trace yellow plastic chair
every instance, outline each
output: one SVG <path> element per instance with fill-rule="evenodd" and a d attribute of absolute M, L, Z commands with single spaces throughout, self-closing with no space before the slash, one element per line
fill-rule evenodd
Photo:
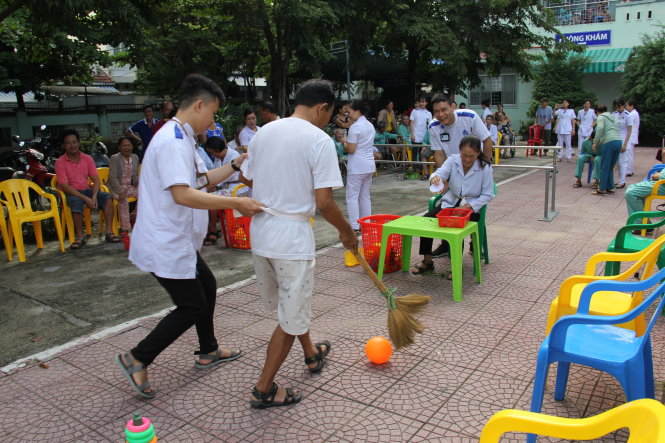
<path fill-rule="evenodd" d="M 75 241 L 75 232 L 73 218 L 70 207 L 68 205 L 65 192 L 59 189 L 56 175 L 53 175 L 51 182 L 51 188 L 58 193 L 61 216 L 61 224 L 66 231 L 71 244 Z M 86 204 L 84 206 L 84 220 L 85 234 L 90 237 L 92 233 L 90 211 Z"/>
<path fill-rule="evenodd" d="M 569 440 L 589 440 L 596 439 L 622 428 L 628 428 L 630 433 L 628 443 L 660 443 L 665 442 L 665 405 L 653 399 L 640 399 L 622 405 L 600 414 L 592 417 L 577 419 L 558 417 L 538 413 L 516 410 L 503 410 L 493 415 L 484 427 L 480 437 L 480 443 L 492 443 L 499 442 L 502 435 L 507 432 L 518 432 L 535 434 Z"/>
<path fill-rule="evenodd" d="M 56 197 L 44 191 L 37 185 L 29 180 L 19 179 L 13 179 L 0 182 L 0 201 L 8 210 L 9 224 L 12 234 L 9 238 L 10 244 L 8 251 L 8 257 L 11 262 L 13 251 L 11 244 L 12 238 L 16 243 L 16 247 L 20 262 L 25 262 L 25 253 L 23 241 L 22 224 L 26 222 L 32 222 L 34 230 L 38 248 L 43 248 L 43 242 L 41 220 L 53 217 L 61 251 L 64 252 L 63 234 Z M 49 200 L 52 208 L 42 211 L 34 211 L 30 202 L 30 190 Z"/>
<path fill-rule="evenodd" d="M 567 278 L 560 287 L 558 296 L 551 303 L 546 331 L 548 335 L 554 324 L 560 317 L 576 313 L 582 291 L 590 282 L 602 280 L 625 281 L 632 277 L 636 272 L 640 272 L 640 278 L 645 279 L 652 276 L 665 240 L 665 234 L 655 241 L 648 247 L 641 251 L 630 253 L 620 253 L 602 252 L 594 255 L 588 260 L 584 275 L 578 275 Z M 628 293 L 613 291 L 602 291 L 596 293 L 591 300 L 589 314 L 594 315 L 619 315 L 630 311 L 642 301 L 642 292 Z M 594 276 L 596 265 L 604 262 L 634 262 L 625 272 L 613 276 Z M 644 316 L 641 315 L 634 320 L 621 326 L 635 331 L 639 337 L 645 332 Z"/>
<path fill-rule="evenodd" d="M 665 185 L 665 180 L 657 180 L 653 186 L 651 194 L 646 197 L 643 209 L 643 211 L 651 211 L 653 201 L 660 200 L 665 200 L 665 195 L 660 194 L 658 193 L 660 185 Z M 649 223 L 648 218 L 642 218 L 642 224 L 646 224 Z M 646 230 L 642 230 L 641 233 L 642 237 L 646 235 Z"/>
<path fill-rule="evenodd" d="M 100 191 L 111 194 L 107 184 L 109 172 L 109 167 L 96 168 L 100 182 Z M 115 236 L 119 235 L 119 226 L 118 222 L 119 218 L 119 212 L 117 208 L 117 202 L 114 198 L 112 201 L 113 205 L 113 215 L 112 230 Z M 104 226 L 106 223 L 105 215 L 102 207 L 99 211 L 98 235 L 102 235 Z M 136 201 L 132 198 L 127 201 Z M 91 187 L 92 183 L 90 183 Z"/>
<path fill-rule="evenodd" d="M 13 239 L 11 235 L 11 230 L 8 230 L 5 218 L 5 209 L 4 205 L 0 204 L 0 210 L 3 214 L 0 214 L 0 234 L 2 235 L 3 239 L 4 246 L 6 250 L 8 261 L 12 261 L 13 247 Z"/>
<path fill-rule="evenodd" d="M 503 134 L 499 132 L 498 134 L 497 143 L 494 147 L 494 151 L 495 163 L 497 166 L 500 162 L 500 152 L 501 142 L 503 135 Z"/>

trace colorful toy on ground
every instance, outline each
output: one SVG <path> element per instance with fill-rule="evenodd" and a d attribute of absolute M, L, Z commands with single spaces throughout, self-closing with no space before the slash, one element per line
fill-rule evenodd
<path fill-rule="evenodd" d="M 154 443 L 158 442 L 154 428 L 150 420 L 139 415 L 141 414 L 135 413 L 132 419 L 128 421 L 125 431 L 126 441 L 128 443 Z"/>
<path fill-rule="evenodd" d="M 368 340 L 365 346 L 365 351 L 367 356 L 370 361 L 376 364 L 382 364 L 387 362 L 390 358 L 392 354 L 392 346 L 390 342 L 385 338 L 380 336 L 376 336 Z"/>

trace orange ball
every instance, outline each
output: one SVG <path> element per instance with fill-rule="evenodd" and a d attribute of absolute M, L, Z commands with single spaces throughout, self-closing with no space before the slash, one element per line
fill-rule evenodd
<path fill-rule="evenodd" d="M 365 351 L 366 355 L 370 361 L 376 364 L 382 364 L 387 362 L 390 358 L 393 351 L 391 343 L 385 337 L 377 336 L 368 340 L 365 346 Z"/>

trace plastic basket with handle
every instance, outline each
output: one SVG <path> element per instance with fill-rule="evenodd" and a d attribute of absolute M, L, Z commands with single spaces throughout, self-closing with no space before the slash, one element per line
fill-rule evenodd
<path fill-rule="evenodd" d="M 473 212 L 472 210 L 463 208 L 443 208 L 437 215 L 438 222 L 440 227 L 463 228 L 470 219 L 471 215 Z"/>
<path fill-rule="evenodd" d="M 382 231 L 382 225 L 402 217 L 397 215 L 382 214 L 378 214 L 358 219 L 361 229 L 363 249 L 363 254 L 366 260 L 375 272 L 378 272 L 378 266 L 380 254 Z M 401 235 L 395 234 L 389 236 L 387 245 L 384 269 L 384 273 L 390 273 L 401 269 L 402 241 Z"/>

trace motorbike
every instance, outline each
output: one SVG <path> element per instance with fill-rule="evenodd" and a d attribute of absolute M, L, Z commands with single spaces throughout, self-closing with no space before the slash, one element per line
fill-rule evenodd
<path fill-rule="evenodd" d="M 96 168 L 109 167 L 109 163 L 108 150 L 105 144 L 101 141 L 102 137 L 96 136 L 98 137 L 94 137 L 81 140 L 81 151 L 91 156 L 95 162 Z"/>

